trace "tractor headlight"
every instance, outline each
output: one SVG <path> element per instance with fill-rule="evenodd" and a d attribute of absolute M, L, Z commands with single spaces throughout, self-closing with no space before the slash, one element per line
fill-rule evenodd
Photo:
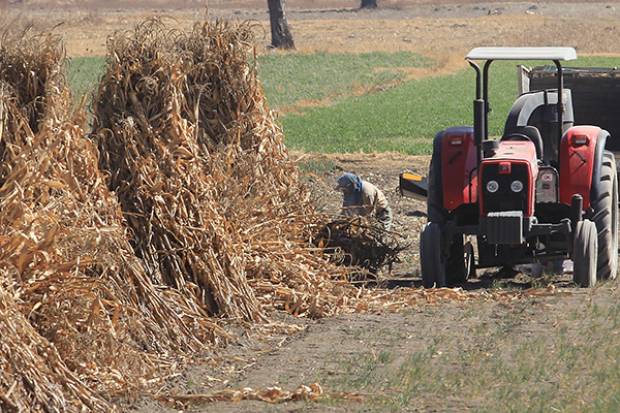
<path fill-rule="evenodd" d="M 497 181 L 493 180 L 492 180 L 487 183 L 486 188 L 488 192 L 493 193 L 497 192 L 499 188 L 499 185 Z"/>
<path fill-rule="evenodd" d="M 522 191 L 524 186 L 522 182 L 517 180 L 516 180 L 511 183 L 511 190 L 516 193 L 518 193 Z"/>

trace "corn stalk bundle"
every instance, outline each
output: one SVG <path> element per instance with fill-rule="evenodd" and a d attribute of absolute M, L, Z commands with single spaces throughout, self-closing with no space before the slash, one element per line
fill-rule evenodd
<path fill-rule="evenodd" d="M 58 116 L 68 113 L 68 100 L 59 98 L 68 95 L 63 78 L 64 53 L 49 54 L 49 37 L 39 37 L 39 43 L 32 39 L 1 45 L 0 67 L 5 68 L 5 60 L 19 65 L 18 55 L 28 56 L 22 66 L 39 58 L 47 65 L 32 66 L 28 82 L 6 70 L 0 72 L 0 160 L 0 298 L 0 390 L 2 411 L 83 411 L 84 406 L 96 411 L 111 411 L 112 407 L 104 400 L 143 385 L 172 369 L 172 355 L 202 349 L 202 343 L 226 336 L 223 330 L 206 317 L 195 298 L 153 284 L 142 263 L 134 254 L 127 236 L 121 209 L 115 196 L 108 190 L 104 175 L 99 171 L 97 147 L 85 137 L 78 118 L 69 120 Z M 39 86 L 37 69 L 42 70 L 46 84 Z M 34 101 L 46 104 L 32 106 Z"/>
<path fill-rule="evenodd" d="M 267 309 L 283 309 L 295 314 L 319 316 L 335 312 L 344 292 L 336 288 L 330 276 L 343 273 L 324 259 L 321 251 L 311 249 L 308 241 L 314 228 L 314 214 L 307 191 L 299 182 L 296 169 L 285 151 L 282 134 L 267 108 L 250 59 L 252 48 L 252 28 L 246 24 L 235 26 L 222 22 L 198 24 L 190 33 L 168 32 L 160 21 L 150 20 L 130 31 L 117 33 L 109 39 L 108 69 L 100 84 L 94 107 L 95 121 L 94 133 L 101 154 L 100 167 L 109 174 L 110 187 L 118 196 L 131 232 L 133 249 L 147 264 L 153 280 L 173 287 L 184 293 L 197 293 L 210 314 L 255 321 L 265 319 Z"/>
<path fill-rule="evenodd" d="M 48 117 L 67 118 L 69 110 L 70 94 L 64 75 L 64 66 L 57 63 L 64 60 L 65 52 L 59 37 L 49 34 L 32 34 L 27 31 L 16 33 L 6 29 L 0 36 L 0 77 L 4 82 L 3 86 L 4 92 L 13 97 L 15 104 L 25 116 L 29 127 L 35 134 L 39 130 L 41 122 Z"/>
<path fill-rule="evenodd" d="M 94 411 L 113 411 L 113 407 L 101 398 L 89 388 L 67 367 L 55 347 L 35 330 L 28 319 L 18 310 L 19 306 L 8 293 L 0 288 L 0 331 L 2 335 L 0 339 L 0 411 L 9 413 L 28 412 L 80 412 L 84 406 Z"/>

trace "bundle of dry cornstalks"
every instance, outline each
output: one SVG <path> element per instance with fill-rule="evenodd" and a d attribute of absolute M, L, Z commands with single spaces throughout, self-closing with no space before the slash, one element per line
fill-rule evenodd
<path fill-rule="evenodd" d="M 307 190 L 300 184 L 294 164 L 288 159 L 281 132 L 267 108 L 252 60 L 252 26 L 245 24 L 235 26 L 222 22 L 199 24 L 189 33 L 169 31 L 158 20 L 151 20 L 130 31 L 118 33 L 109 40 L 108 68 L 100 84 L 94 106 L 95 125 L 93 138 L 98 142 L 101 169 L 108 172 L 110 189 L 117 194 L 130 230 L 134 251 L 145 262 L 152 280 L 198 297 L 209 314 L 251 321 L 264 320 L 269 308 L 283 309 L 295 314 L 320 316 L 335 312 L 343 292 L 334 288 L 332 277 L 344 272 L 325 260 L 321 251 L 311 249 L 309 241 L 317 223 Z"/>
<path fill-rule="evenodd" d="M 81 129 L 84 117 L 80 112 L 69 118 L 69 93 L 64 77 L 64 55 L 59 38 L 27 35 L 16 41 L 4 37 L 0 47 L 0 402 L 0 411 L 34 411 L 81 412 L 86 407 L 94 411 L 110 411 L 114 409 L 107 400 L 159 377 L 170 369 L 174 360 L 170 355 L 200 349 L 205 341 L 225 336 L 223 330 L 210 320 L 194 299 L 154 284 L 129 243 L 121 209 L 115 196 L 107 188 L 105 175 L 98 170 L 98 150 Z"/>

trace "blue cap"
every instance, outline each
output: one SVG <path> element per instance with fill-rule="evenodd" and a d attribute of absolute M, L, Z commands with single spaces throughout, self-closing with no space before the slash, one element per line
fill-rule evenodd
<path fill-rule="evenodd" d="M 356 175 L 352 173 L 347 172 L 342 175 L 337 181 L 337 185 L 336 189 L 341 189 L 359 192 L 362 190 L 362 180 Z"/>

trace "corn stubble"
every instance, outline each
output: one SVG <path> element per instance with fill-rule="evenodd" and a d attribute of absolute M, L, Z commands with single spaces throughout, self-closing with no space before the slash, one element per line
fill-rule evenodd
<path fill-rule="evenodd" d="M 155 283 L 169 286 L 187 296 L 194 296 L 209 314 L 253 322 L 267 320 L 269 309 L 284 309 L 293 313 L 318 317 L 334 313 L 336 300 L 331 277 L 343 272 L 326 262 L 322 254 L 309 248 L 309 240 L 319 221 L 310 203 L 308 190 L 300 184 L 295 166 L 288 158 L 281 131 L 268 110 L 251 61 L 253 46 L 251 25 L 232 26 L 223 22 L 199 24 L 189 33 L 169 31 L 158 21 L 148 21 L 129 32 L 119 33 L 109 40 L 110 60 L 96 96 L 94 136 L 100 151 L 100 168 L 109 174 L 109 187 L 118 197 L 130 232 L 133 250 L 145 263 L 149 276 Z"/>

